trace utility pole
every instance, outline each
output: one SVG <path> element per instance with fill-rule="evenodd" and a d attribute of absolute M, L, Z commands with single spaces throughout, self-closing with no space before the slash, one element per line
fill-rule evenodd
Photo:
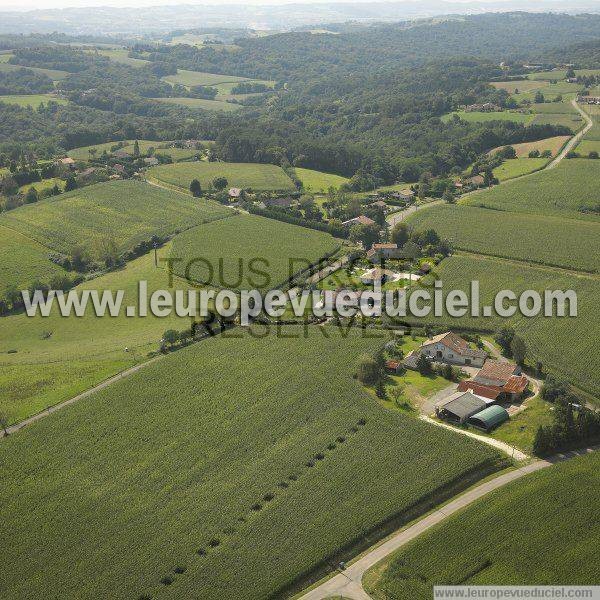
<path fill-rule="evenodd" d="M 156 268 L 158 266 L 157 249 L 158 245 L 156 241 L 154 243 L 153 241 L 154 255 L 154 262 Z"/>

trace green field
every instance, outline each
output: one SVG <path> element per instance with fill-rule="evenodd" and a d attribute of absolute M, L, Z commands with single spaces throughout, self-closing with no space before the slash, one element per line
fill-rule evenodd
<path fill-rule="evenodd" d="M 515 159 L 507 159 L 499 166 L 493 170 L 493 174 L 499 181 L 503 181 L 524 175 L 542 169 L 548 163 L 549 159 L 545 158 L 519 158 Z"/>
<path fill-rule="evenodd" d="M 0 448 L 2 522 L 0 544 L 3 549 L 3 598 L 138 598 L 143 595 L 165 598 L 263 598 L 285 593 L 304 574 L 329 568 L 330 556 L 344 546 L 349 554 L 372 543 L 381 526 L 391 530 L 498 467 L 498 456 L 492 448 L 381 408 L 369 398 L 352 376 L 360 354 L 375 349 L 383 340 L 366 338 L 355 328 L 344 341 L 332 328 L 326 338 L 322 329 L 289 328 L 263 339 L 233 332 L 224 337 L 211 339 L 176 353 L 3 441 Z M 167 575 L 174 578 L 171 586 L 160 583 Z M 269 365 L 276 367 L 265 377 Z"/>
<path fill-rule="evenodd" d="M 481 191 L 466 197 L 462 202 L 472 205 L 483 206 L 500 210 L 533 213 L 591 220 L 599 220 L 596 216 L 582 213 L 578 210 L 581 206 L 597 204 L 600 193 L 600 162 L 593 160 L 563 160 L 556 168 L 537 173 L 526 178 Z"/>
<path fill-rule="evenodd" d="M 579 114 L 573 105 L 570 101 L 564 101 L 560 102 L 553 102 L 535 103 L 530 106 L 530 109 L 534 112 L 538 114 Z"/>
<path fill-rule="evenodd" d="M 295 167 L 294 170 L 297 177 L 302 181 L 304 189 L 311 192 L 326 192 L 331 187 L 339 188 L 342 185 L 348 182 L 347 178 L 338 175 L 326 173 L 310 169 Z"/>
<path fill-rule="evenodd" d="M 426 321 L 448 328 L 463 328 L 493 332 L 510 323 L 525 340 L 532 365 L 537 359 L 542 362 L 545 370 L 558 374 L 598 398 L 600 387 L 600 356 L 594 348 L 598 326 L 597 298 L 600 293 L 600 281 L 597 276 L 581 274 L 571 274 L 540 266 L 531 266 L 506 260 L 475 255 L 464 255 L 459 253 L 443 261 L 436 269 L 446 291 L 458 289 L 470 294 L 471 281 L 479 281 L 481 296 L 481 305 L 493 305 L 494 295 L 501 290 L 512 290 L 517 294 L 532 289 L 541 293 L 545 290 L 573 290 L 577 293 L 578 317 L 546 318 L 542 314 L 532 318 L 516 315 L 506 320 L 494 315 L 474 317 L 468 315 L 458 318 L 429 316 Z"/>
<path fill-rule="evenodd" d="M 88 160 L 92 157 L 89 152 L 90 149 L 96 149 L 95 157 L 99 158 L 105 150 L 109 155 L 114 147 L 117 150 L 121 150 L 129 154 L 133 154 L 135 140 L 126 140 L 122 142 L 116 141 L 76 148 L 68 151 L 67 155 L 77 160 Z M 199 152 L 194 149 L 165 147 L 160 146 L 168 146 L 169 142 L 148 140 L 138 140 L 138 144 L 140 149 L 141 154 L 146 154 L 150 148 L 154 148 L 156 154 L 163 154 L 171 157 L 175 161 L 190 159 Z M 125 144 L 122 148 L 118 148 L 119 143 Z"/>
<path fill-rule="evenodd" d="M 217 100 L 212 100 L 196 98 L 180 97 L 166 97 L 164 98 L 153 98 L 157 101 L 170 104 L 174 104 L 191 108 L 196 108 L 208 110 L 212 110 L 225 111 L 229 112 L 239 110 L 243 105 Z"/>
<path fill-rule="evenodd" d="M 61 178 L 53 177 L 29 184 L 24 185 L 19 188 L 19 192 L 25 193 L 32 187 L 36 189 L 39 193 L 43 190 L 52 188 L 56 185 L 58 185 L 59 189 L 64 190 L 64 182 Z"/>
<path fill-rule="evenodd" d="M 423 600 L 431 598 L 435 584 L 456 585 L 593 585 L 598 582 L 600 557 L 600 523 L 596 517 L 596 508 L 600 500 L 600 457 L 597 452 L 591 455 L 571 460 L 529 475 L 494 492 L 427 532 L 374 567 L 363 579 L 367 592 L 379 600 Z"/>
<path fill-rule="evenodd" d="M 193 228 L 177 236 L 174 240 L 171 258 L 182 259 L 173 266 L 175 274 L 186 278 L 189 264 L 189 279 L 212 286 L 240 289 L 272 289 L 283 283 L 292 275 L 336 250 L 340 242 L 326 233 L 262 217 L 244 214 Z M 262 275 L 252 269 L 267 273 Z M 206 262 L 212 266 L 212 273 Z M 197 262 L 202 258 L 205 262 Z"/>
<path fill-rule="evenodd" d="M 36 109 L 42 104 L 46 104 L 49 102 L 54 102 L 58 104 L 68 104 L 68 100 L 49 94 L 33 94 L 29 95 L 8 95 L 0 96 L 0 102 L 15 104 L 22 107 L 30 107 Z"/>
<path fill-rule="evenodd" d="M 444 115 L 441 120 L 444 122 L 449 122 L 455 114 L 462 120 L 469 122 L 509 121 L 513 121 L 519 123 L 530 124 L 533 118 L 533 115 L 525 113 L 505 111 L 497 112 L 480 112 L 474 111 L 470 112 L 464 111 L 457 111 Z"/>
<path fill-rule="evenodd" d="M 217 74 L 179 69 L 177 75 L 172 75 L 162 78 L 169 83 L 183 85 L 188 87 L 197 85 L 212 86 L 220 83 L 250 81 L 248 78 L 233 76 L 229 75 Z"/>
<path fill-rule="evenodd" d="M 208 188 L 216 177 L 226 177 L 229 186 L 255 190 L 274 190 L 291 191 L 295 190 L 294 184 L 281 167 L 269 164 L 245 163 L 199 162 L 170 165 L 162 165 L 154 167 L 148 170 L 148 177 L 157 181 L 182 188 L 188 190 L 192 179 L 198 179 L 204 189 Z"/>
<path fill-rule="evenodd" d="M 554 80 L 558 81 L 566 79 L 566 70 L 562 70 L 558 69 L 558 70 L 539 72 L 528 74 L 528 80 L 545 80 L 549 81 Z M 600 69 L 577 69 L 575 71 L 576 75 L 583 76 L 595 76 L 600 74 Z"/>
<path fill-rule="evenodd" d="M 516 144 L 510 144 L 515 150 L 518 158 L 527 158 L 530 151 L 535 150 L 542 152 L 546 150 L 551 150 L 552 156 L 556 156 L 560 150 L 570 138 L 569 136 L 554 136 L 556 137 L 546 138 L 541 140 Z M 500 146 L 490 151 L 489 154 L 492 154 L 504 147 Z"/>
<path fill-rule="evenodd" d="M 600 140 L 592 140 L 584 139 L 576 146 L 575 151 L 583 156 L 581 157 L 587 158 L 590 152 L 594 151 L 600 153 Z"/>
<path fill-rule="evenodd" d="M 574 133 L 584 126 L 584 122 L 581 116 L 577 115 L 561 114 L 545 114 L 540 113 L 540 114 L 533 115 L 533 120 L 528 124 L 532 125 L 549 124 L 547 125 L 564 126 L 570 128 Z"/>
<path fill-rule="evenodd" d="M 65 194 L 41 201 L 34 205 L 26 205 L 0 215 L 0 224 L 14 229 L 56 251 L 69 254 L 75 246 L 86 246 L 93 254 L 95 245 L 99 240 L 111 239 L 122 252 L 145 240 L 149 240 L 152 235 L 166 236 L 207 221 L 229 216 L 232 212 L 216 203 L 194 200 L 189 196 L 169 191 L 137 181 L 130 180 L 103 183 L 81 188 Z"/>
<path fill-rule="evenodd" d="M 549 81 L 539 81 L 523 79 L 523 80 L 506 81 L 498 82 L 490 82 L 490 85 L 497 89 L 505 90 L 512 95 L 517 90 L 520 92 L 528 92 L 532 90 L 537 90 L 539 89 L 543 91 L 543 88 L 549 85 Z"/>
<path fill-rule="evenodd" d="M 509 212 L 505 210 L 495 210 L 471 206 L 436 205 L 413 214 L 408 221 L 417 229 L 434 228 L 440 236 L 450 238 L 455 248 L 478 253 L 565 268 L 594 272 L 598 271 L 600 263 L 600 223 L 549 216 Z M 473 195 L 473 204 L 485 194 Z"/>
<path fill-rule="evenodd" d="M 59 70 L 47 69 L 35 67 L 27 67 L 20 65 L 16 65 L 10 64 L 6 62 L 0 61 L 0 72 L 10 72 L 25 68 L 33 71 L 37 73 L 42 74 L 47 76 L 54 81 L 59 81 L 65 78 L 71 74 L 67 72 Z"/>
<path fill-rule="evenodd" d="M 149 65 L 149 61 L 130 57 L 128 55 L 129 51 L 124 48 L 115 48 L 111 49 L 103 49 L 98 51 L 100 54 L 109 58 L 113 61 L 133 67 L 143 67 Z"/>

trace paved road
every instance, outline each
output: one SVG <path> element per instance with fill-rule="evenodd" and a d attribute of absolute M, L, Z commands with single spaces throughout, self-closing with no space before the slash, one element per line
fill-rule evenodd
<path fill-rule="evenodd" d="M 414 539 L 437 524 L 491 492 L 524 476 L 562 461 L 591 452 L 599 448 L 595 447 L 579 451 L 560 454 L 550 459 L 537 461 L 501 475 L 478 485 L 405 529 L 399 531 L 380 545 L 373 548 L 346 569 L 319 586 L 301 596 L 301 600 L 321 600 L 334 596 L 341 596 L 355 600 L 369 600 L 370 596 L 362 589 L 362 579 L 365 572 L 390 554 Z"/>
<path fill-rule="evenodd" d="M 411 215 L 420 210 L 432 206 L 444 203 L 440 200 L 436 200 L 431 202 L 423 204 L 414 204 L 410 206 L 406 209 L 394 212 L 388 215 L 386 219 L 390 227 L 392 227 L 397 223 L 403 221 Z"/>
<path fill-rule="evenodd" d="M 546 167 L 546 169 L 550 169 L 555 168 L 566 155 L 578 144 L 581 139 L 589 130 L 593 124 L 592 120 L 585 111 L 580 108 L 575 99 L 574 98 L 571 102 L 574 107 L 586 121 L 586 124 L 584 128 L 569 140 L 562 150 Z"/>

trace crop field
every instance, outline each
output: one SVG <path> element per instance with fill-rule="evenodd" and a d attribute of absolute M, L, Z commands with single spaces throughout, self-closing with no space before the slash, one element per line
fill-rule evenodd
<path fill-rule="evenodd" d="M 0 297 L 11 286 L 23 287 L 27 286 L 36 279 L 50 279 L 53 275 L 65 272 L 49 260 L 50 250 L 13 229 L 0 225 L 0 254 L 3 258 L 0 262 Z"/>
<path fill-rule="evenodd" d="M 575 108 L 570 101 L 563 101 L 561 102 L 551 102 L 535 103 L 530 106 L 532 111 L 538 114 L 578 114 Z"/>
<path fill-rule="evenodd" d="M 587 158 L 590 152 L 594 151 L 600 153 L 600 140 L 592 140 L 584 139 L 579 143 L 575 149 L 576 152 Z"/>
<path fill-rule="evenodd" d="M 512 94 L 517 90 L 520 92 L 527 92 L 534 90 L 542 89 L 550 84 L 548 81 L 539 81 L 524 79 L 520 80 L 497 82 L 490 82 L 490 85 L 497 89 L 504 90 Z"/>
<path fill-rule="evenodd" d="M 526 124 L 530 124 L 532 121 L 534 116 L 527 113 L 505 111 L 491 112 L 480 112 L 474 111 L 470 112 L 464 111 L 455 111 L 442 117 L 442 122 L 449 122 L 455 114 L 462 120 L 469 122 L 509 121 Z"/>
<path fill-rule="evenodd" d="M 532 361 L 541 360 L 546 370 L 558 374 L 598 398 L 600 387 L 600 356 L 594 349 L 598 322 L 597 299 L 600 292 L 600 281 L 596 276 L 583 274 L 572 274 L 541 266 L 530 266 L 502 259 L 477 255 L 458 253 L 444 260 L 436 269 L 446 291 L 460 289 L 470 294 L 471 281 L 479 281 L 481 304 L 493 306 L 494 295 L 501 290 L 509 289 L 517 294 L 532 289 L 541 293 L 545 290 L 574 290 L 577 295 L 578 317 L 547 318 L 542 315 L 529 318 L 517 314 L 509 319 L 502 319 L 494 314 L 489 317 L 473 317 L 468 314 L 459 318 L 428 316 L 425 321 L 451 328 L 458 327 L 493 332 L 509 323 L 525 339 Z M 410 321 L 419 322 L 416 318 Z"/>
<path fill-rule="evenodd" d="M 326 173 L 310 169 L 295 167 L 294 170 L 298 178 L 303 184 L 305 190 L 313 192 L 326 192 L 331 187 L 339 188 L 342 185 L 348 182 L 347 178 L 338 175 Z"/>
<path fill-rule="evenodd" d="M 272 289 L 283 283 L 293 274 L 306 268 L 323 257 L 332 253 L 340 246 L 339 241 L 326 233 L 254 215 L 240 215 L 190 229 L 174 238 L 171 258 L 180 259 L 173 267 L 174 273 L 187 279 L 188 270 L 190 280 L 212 286 L 239 289 Z"/>
<path fill-rule="evenodd" d="M 222 83 L 250 81 L 249 79 L 242 77 L 221 74 L 217 74 L 179 69 L 177 74 L 163 77 L 164 80 L 170 83 L 183 85 L 189 87 L 199 85 L 211 86 Z"/>
<path fill-rule="evenodd" d="M 49 69 L 34 67 L 25 67 L 21 65 L 16 65 L 10 64 L 6 62 L 0 61 L 0 72 L 10 72 L 25 68 L 33 71 L 40 74 L 46 75 L 54 81 L 59 81 L 66 78 L 70 73 L 65 71 Z"/>
<path fill-rule="evenodd" d="M 551 71 L 547 71 L 528 74 L 528 79 L 533 80 L 545 80 L 549 81 L 553 80 L 560 81 L 566 79 L 566 70 L 555 70 Z M 576 69 L 575 71 L 576 75 L 585 76 L 600 75 L 600 69 Z"/>
<path fill-rule="evenodd" d="M 510 145 L 515 149 L 518 158 L 527 158 L 530 151 L 535 150 L 542 152 L 546 150 L 550 150 L 553 156 L 557 155 L 560 150 L 570 138 L 569 136 L 556 136 L 554 137 L 548 138 L 532 142 L 528 142 Z M 489 152 L 491 155 L 503 147 L 498 147 Z"/>
<path fill-rule="evenodd" d="M 0 102 L 11 104 L 15 104 L 22 107 L 29 107 L 36 109 L 42 104 L 46 104 L 51 101 L 60 104 L 68 104 L 68 100 L 49 94 L 33 94 L 29 95 L 8 95 L 0 96 Z"/>
<path fill-rule="evenodd" d="M 229 216 L 230 210 L 210 201 L 197 201 L 186 195 L 169 191 L 137 181 L 116 181 L 93 185 L 41 201 L 34 205 L 25 205 L 0 216 L 0 225 L 5 225 L 59 252 L 70 253 L 75 246 L 81 245 L 87 247 L 93 254 L 95 243 L 107 239 L 113 240 L 122 252 L 142 241 L 149 240 L 152 235 L 166 236 L 200 223 Z"/>
<path fill-rule="evenodd" d="M 367 591 L 379 600 L 423 600 L 431 598 L 434 585 L 495 585 L 500 581 L 505 585 L 592 585 L 598 582 L 600 554 L 600 524 L 595 517 L 595 508 L 600 500 L 600 480 L 597 475 L 600 467 L 600 457 L 597 453 L 574 459 L 529 475 L 493 492 L 457 515 L 450 518 L 401 549 L 368 572 L 363 581 Z"/>
<path fill-rule="evenodd" d="M 149 61 L 144 60 L 136 58 L 132 58 L 128 56 L 128 50 L 124 48 L 113 48 L 111 49 L 107 49 L 99 50 L 99 54 L 107 57 L 113 61 L 130 66 L 135 67 L 143 67 L 149 64 Z"/>
<path fill-rule="evenodd" d="M 503 181 L 524 175 L 542 169 L 549 162 L 549 158 L 518 158 L 516 159 L 507 159 L 499 166 L 492 171 L 494 175 L 499 181 Z"/>
<path fill-rule="evenodd" d="M 118 141 L 104 143 L 95 145 L 76 148 L 67 152 L 67 155 L 76 160 L 88 160 L 92 157 L 89 152 L 90 149 L 96 149 L 96 157 L 100 157 L 104 151 L 110 154 L 113 148 L 121 150 L 129 154 L 133 154 L 135 140 L 124 140 L 125 146 L 118 148 Z M 194 149 L 182 148 L 160 147 L 169 144 L 164 141 L 142 140 L 138 140 L 138 144 L 140 149 L 141 154 L 146 154 L 150 148 L 154 148 L 156 154 L 162 154 L 170 156 L 175 161 L 186 160 L 196 155 L 198 151 Z"/>
<path fill-rule="evenodd" d="M 551 114 L 541 113 L 539 114 L 531 115 L 533 118 L 529 124 L 534 125 L 545 124 L 569 127 L 571 131 L 576 132 L 584 126 L 584 122 L 581 116 L 577 115 L 561 114 Z"/>
<path fill-rule="evenodd" d="M 263 598 L 288 591 L 300 575 L 329 568 L 330 557 L 343 547 L 361 548 L 373 542 L 373 531 L 385 525 L 395 527 L 500 466 L 495 450 L 452 433 L 380 408 L 352 377 L 359 355 L 375 349 L 383 340 L 366 338 L 356 328 L 343 340 L 334 328 L 298 328 L 260 339 L 235 330 L 176 353 L 1 442 L 0 465 L 4 474 L 0 495 L 3 512 L 0 540 L 3 551 L 4 598 L 137 598 L 145 594 L 153 598 Z M 266 365 L 277 365 L 268 378 L 261 375 Z M 224 364 L 230 376 L 224 379 Z"/>
<path fill-rule="evenodd" d="M 478 192 L 467 196 L 461 203 L 492 208 L 497 210 L 534 213 L 544 215 L 561 215 L 571 218 L 591 220 L 598 220 L 597 216 L 583 213 L 578 210 L 581 206 L 597 204 L 600 191 L 600 161 L 591 160 L 563 160 L 556 168 L 543 171 L 522 179 Z"/>
<path fill-rule="evenodd" d="M 295 190 L 294 184 L 281 167 L 269 164 L 246 163 L 199 162 L 170 165 L 159 165 L 148 170 L 149 179 L 155 179 L 161 182 L 188 190 L 192 179 L 198 179 L 204 189 L 208 187 L 216 177 L 226 177 L 229 187 L 236 187 L 257 190 L 280 190 L 291 191 Z"/>
<path fill-rule="evenodd" d="M 191 108 L 198 108 L 208 110 L 214 110 L 230 112 L 239 110 L 242 106 L 242 105 L 224 101 L 195 98 L 181 97 L 167 97 L 163 98 L 153 98 L 157 101 L 170 104 L 174 104 Z"/>
<path fill-rule="evenodd" d="M 436 205 L 413 214 L 408 221 L 417 229 L 434 228 L 440 236 L 450 238 L 455 248 L 473 252 L 569 269 L 597 272 L 600 264 L 600 223 L 549 216 L 518 213 L 468 206 Z M 481 197 L 483 192 L 472 197 Z"/>

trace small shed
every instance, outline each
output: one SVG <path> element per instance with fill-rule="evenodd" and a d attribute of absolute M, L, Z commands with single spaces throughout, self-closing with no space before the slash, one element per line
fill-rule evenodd
<path fill-rule="evenodd" d="M 502 407 L 498 405 L 492 405 L 470 417 L 469 422 L 473 426 L 486 432 L 491 430 L 509 419 L 509 413 Z"/>

